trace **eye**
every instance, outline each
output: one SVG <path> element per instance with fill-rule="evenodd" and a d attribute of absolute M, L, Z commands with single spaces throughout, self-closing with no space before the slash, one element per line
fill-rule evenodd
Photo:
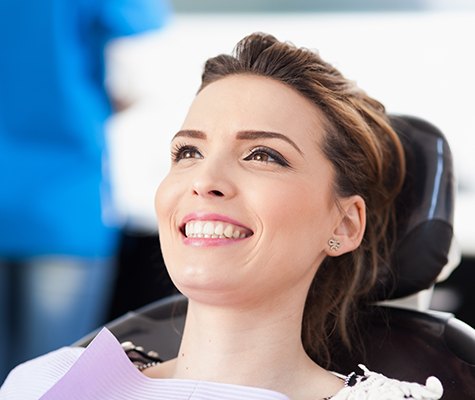
<path fill-rule="evenodd" d="M 290 167 L 289 162 L 278 152 L 270 148 L 266 147 L 258 147 L 251 150 L 249 154 L 243 159 L 246 161 L 253 161 L 265 163 L 274 163 L 286 167 Z"/>
<path fill-rule="evenodd" d="M 173 148 L 172 153 L 172 158 L 173 162 L 179 162 L 180 160 L 189 159 L 202 159 L 203 157 L 202 155 L 196 146 L 178 144 Z"/>

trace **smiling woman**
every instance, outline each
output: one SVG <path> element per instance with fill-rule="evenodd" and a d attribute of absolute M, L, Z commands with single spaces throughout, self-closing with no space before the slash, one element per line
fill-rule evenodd
<path fill-rule="evenodd" d="M 203 188 L 206 194 L 194 189 L 194 194 L 221 195 L 219 199 L 202 201 L 203 197 L 176 195 L 184 201 L 192 201 L 195 208 L 233 207 L 231 212 L 243 214 L 242 219 L 249 220 L 255 234 L 243 248 L 243 254 L 237 255 L 236 262 L 251 261 L 249 254 L 255 254 L 261 274 L 246 278 L 248 291 L 265 298 L 259 277 L 270 284 L 262 270 L 267 267 L 273 273 L 290 268 L 294 277 L 296 268 L 309 268 L 307 280 L 319 270 L 319 279 L 302 282 L 298 292 L 307 303 L 303 325 L 303 335 L 307 350 L 313 357 L 325 364 L 330 356 L 327 346 L 328 334 L 336 335 L 350 348 L 352 343 L 348 334 L 361 298 L 365 300 L 385 262 L 392 243 L 388 242 L 387 230 L 392 228 L 393 199 L 400 189 L 404 173 L 403 151 L 396 135 L 389 125 L 382 105 L 370 98 L 314 53 L 277 42 L 271 36 L 255 35 L 242 40 L 236 51 L 236 57 L 219 56 L 207 62 L 203 76 L 203 83 L 180 132 L 176 136 L 172 144 L 187 149 L 193 160 L 175 159 L 171 172 L 159 189 L 159 221 L 168 220 L 161 212 L 166 204 L 177 206 L 179 198 L 168 198 L 175 191 L 170 188 L 180 182 L 183 191 L 189 190 L 193 184 Z M 187 252 L 170 247 L 168 233 L 160 231 L 164 256 L 176 254 L 187 258 Z M 288 303 L 288 294 L 274 287 L 268 290 L 274 302 L 277 293 Z M 194 253 L 189 255 L 195 268 L 200 268 Z M 288 284 L 289 280 L 280 272 L 279 277 Z M 204 262 L 209 267 L 210 260 L 206 254 Z M 329 248 L 328 240 L 339 245 Z M 227 269 L 220 267 L 220 274 L 228 273 Z M 219 188 L 225 184 L 230 193 Z M 211 277 L 218 279 L 219 274 L 212 272 Z M 255 274 L 256 270 L 249 267 L 249 273 Z M 187 142 L 177 141 L 186 138 Z"/>
<path fill-rule="evenodd" d="M 313 52 L 280 42 L 270 35 L 252 34 L 239 43 L 233 56 L 223 55 L 207 60 L 201 86 L 180 130 L 172 139 L 172 167 L 157 190 L 156 205 L 161 245 L 167 267 L 176 286 L 189 300 L 186 322 L 178 358 L 162 363 L 152 362 L 139 367 L 147 379 L 139 384 L 156 398 L 219 399 L 293 399 L 298 400 L 374 398 L 397 399 L 439 399 L 443 393 L 437 378 L 429 378 L 426 386 L 394 380 L 364 369 L 361 376 L 354 374 L 344 377 L 326 370 L 334 349 L 328 344 L 337 342 L 350 350 L 358 344 L 352 336 L 360 308 L 372 300 L 371 292 L 379 277 L 385 274 L 394 238 L 394 200 L 401 187 L 405 170 L 402 146 L 390 125 L 383 106 L 368 96 Z M 122 380 L 131 396 L 121 395 L 120 399 L 150 399 Z M 6 391 L 14 387 L 29 365 L 9 378 Z M 99 344 L 85 350 L 84 357 L 89 357 L 109 339 L 99 337 Z M 65 370 L 75 371 L 69 359 Z M 50 393 L 57 387 L 53 378 Z M 67 384 L 67 376 L 58 383 Z"/>
<path fill-rule="evenodd" d="M 314 53 L 279 42 L 271 36 L 255 33 L 239 43 L 234 56 L 221 55 L 206 62 L 201 87 L 180 130 L 172 141 L 173 164 L 170 172 L 157 191 L 156 204 L 162 249 L 170 273 L 176 285 L 189 299 L 188 317 L 179 357 L 166 366 L 162 364 L 146 372 L 153 377 L 173 376 L 241 384 L 274 389 L 293 398 L 319 399 L 333 395 L 338 399 L 345 389 L 336 394 L 343 382 L 317 365 L 327 365 L 331 357 L 330 339 L 339 341 L 350 349 L 354 343 L 349 333 L 356 324 L 358 308 L 367 301 L 378 276 L 386 273 L 394 223 L 394 199 L 401 187 L 405 171 L 403 151 L 397 135 L 390 126 L 382 105 L 369 97 Z M 437 398 L 437 390 L 426 398 Z"/>

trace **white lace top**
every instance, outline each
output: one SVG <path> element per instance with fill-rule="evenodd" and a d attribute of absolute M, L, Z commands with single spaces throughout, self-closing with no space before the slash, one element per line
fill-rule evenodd
<path fill-rule="evenodd" d="M 0 390 L 0 400 L 100 400 L 236 400 L 240 399 L 259 400 L 291 400 L 284 394 L 265 389 L 245 386 L 201 381 L 173 379 L 150 379 L 140 372 L 127 356 L 113 335 L 104 329 L 87 348 L 63 348 L 23 364 L 12 371 Z M 438 378 L 430 377 L 424 385 L 391 379 L 360 366 L 364 372 L 360 375 L 352 373 L 345 379 L 346 385 L 330 400 L 401 400 L 406 399 L 429 400 L 440 399 L 444 390 Z"/>
<path fill-rule="evenodd" d="M 358 365 L 363 370 L 364 374 L 359 376 L 355 375 L 354 383 L 351 382 L 351 374 L 347 380 L 347 385 L 334 396 L 330 399 L 335 400 L 349 400 L 372 399 L 376 400 L 423 399 L 440 399 L 443 393 L 443 389 L 440 381 L 434 377 L 429 377 L 424 386 L 417 383 L 407 382 L 391 379 L 379 373 L 369 371 L 364 365 Z"/>

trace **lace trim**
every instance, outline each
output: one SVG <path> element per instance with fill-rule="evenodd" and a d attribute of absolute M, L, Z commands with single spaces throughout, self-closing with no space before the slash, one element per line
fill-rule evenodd
<path fill-rule="evenodd" d="M 133 342 L 128 341 L 120 344 L 128 357 L 137 368 L 141 371 L 154 366 L 162 362 L 163 362 L 158 353 L 154 351 L 150 351 L 146 352 L 142 346 L 135 346 Z"/>
<path fill-rule="evenodd" d="M 362 395 L 369 395 L 373 398 L 377 399 L 398 400 L 403 399 L 426 400 L 437 400 L 441 398 L 443 393 L 443 388 L 441 383 L 436 377 L 429 377 L 424 385 L 416 383 L 401 381 L 389 378 L 383 375 L 369 370 L 363 365 L 359 365 L 363 372 L 363 375 L 349 374 L 346 380 L 346 387 L 332 398 L 336 400 L 347 400 L 360 399 Z"/>

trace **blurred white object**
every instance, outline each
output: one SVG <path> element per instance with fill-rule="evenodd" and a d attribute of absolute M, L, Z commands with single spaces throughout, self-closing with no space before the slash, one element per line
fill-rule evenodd
<path fill-rule="evenodd" d="M 390 306 L 395 307 L 415 310 L 420 311 L 425 311 L 429 309 L 431 304 L 433 292 L 433 287 L 414 294 L 403 298 L 378 302 L 378 304 Z"/>

